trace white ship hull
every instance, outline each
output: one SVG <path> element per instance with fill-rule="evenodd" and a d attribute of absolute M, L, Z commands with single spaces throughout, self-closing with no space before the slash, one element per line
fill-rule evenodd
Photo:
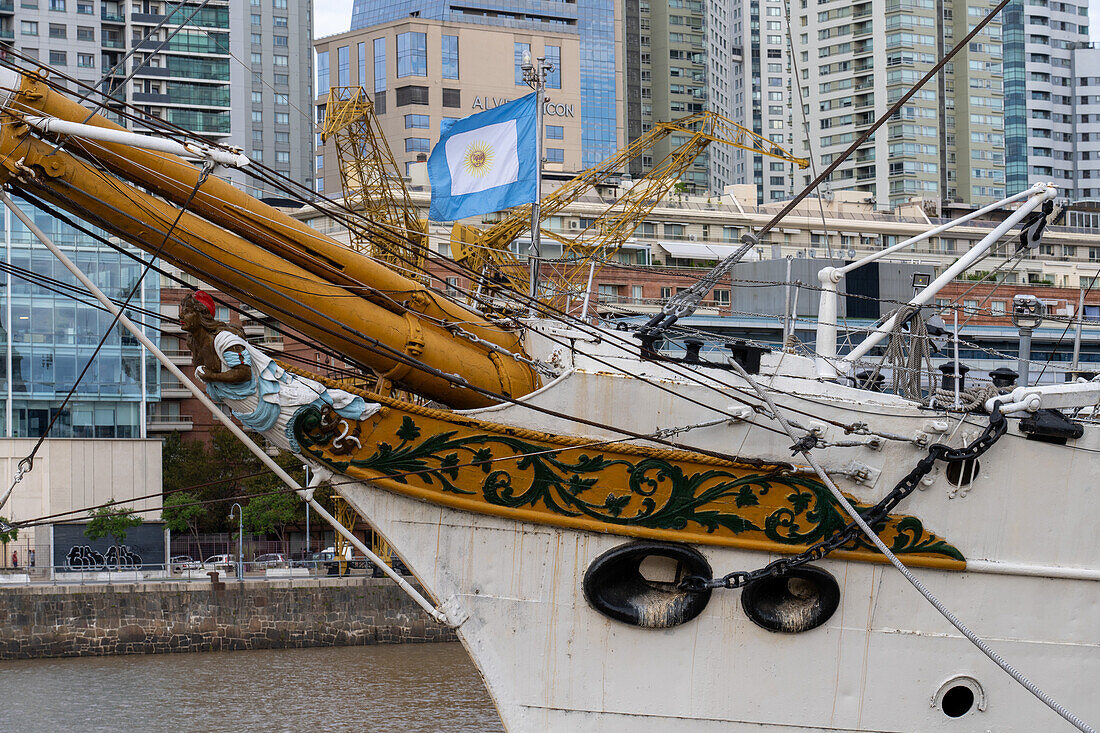
<path fill-rule="evenodd" d="M 960 635 L 890 566 L 830 559 L 817 563 L 836 577 L 841 593 L 840 608 L 823 626 L 800 634 L 775 634 L 752 623 L 741 608 L 739 590 L 716 590 L 700 617 L 662 631 L 631 626 L 601 616 L 585 599 L 581 583 L 593 559 L 630 538 L 563 529 L 464 512 L 407 498 L 360 483 L 341 489 L 350 502 L 392 544 L 429 591 L 440 601 L 453 598 L 469 618 L 457 631 L 481 670 L 508 731 L 716 731 L 720 730 L 1011 731 L 1058 730 L 1069 726 L 1000 670 Z M 982 458 L 978 477 L 968 486 L 951 486 L 941 472 L 898 507 L 959 548 L 968 560 L 967 572 L 918 569 L 927 586 L 1021 672 L 1086 721 L 1100 720 L 1100 696 L 1093 694 L 1100 669 L 1100 590 L 1095 519 L 1080 508 L 1095 503 L 1095 451 L 1100 450 L 1100 429 L 1088 426 L 1084 437 L 1065 446 L 1026 440 L 1014 419 L 1007 434 Z M 640 431 L 699 422 L 699 408 L 636 380 L 586 371 L 582 369 L 530 398 L 572 414 L 601 415 L 604 422 Z M 773 380 L 784 389 L 830 391 L 833 406 L 817 403 L 820 416 L 848 423 L 871 419 L 875 429 L 909 436 L 928 428 L 947 431 L 932 436 L 958 446 L 973 439 L 988 419 L 977 415 L 961 426 L 957 419 L 917 409 L 893 397 L 862 392 L 858 402 L 846 401 L 849 390 L 795 377 Z M 888 440 L 884 447 L 834 447 L 817 451 L 826 467 L 863 466 L 864 479 L 840 478 L 841 488 L 867 502 L 879 499 L 927 452 L 918 445 Z M 683 442 L 741 455 L 790 460 L 786 444 L 779 436 L 741 423 L 696 430 Z M 748 550 L 698 546 L 717 574 L 759 568 L 776 557 Z M 975 703 L 958 719 L 945 715 L 941 699 L 946 690 L 961 685 L 975 692 Z M 495 421 L 529 425 L 531 412 L 505 407 L 487 410 Z M 713 391 L 678 385 L 678 396 L 693 393 L 702 401 L 722 402 Z"/>

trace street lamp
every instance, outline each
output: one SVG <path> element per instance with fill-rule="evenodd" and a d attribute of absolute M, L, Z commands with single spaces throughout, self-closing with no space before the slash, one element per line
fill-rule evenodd
<path fill-rule="evenodd" d="M 554 65 L 543 57 L 539 57 L 533 61 L 529 50 L 524 50 L 522 58 L 521 69 L 523 73 L 523 79 L 536 93 L 536 189 L 531 214 L 531 249 L 529 258 L 530 274 L 529 295 L 533 302 L 538 293 L 539 262 L 540 254 L 540 206 L 543 145 L 543 110 L 545 102 L 545 85 L 547 74 L 554 70 Z M 534 305 L 532 301 L 532 316 L 534 313 Z"/>
<path fill-rule="evenodd" d="M 231 508 L 231 512 L 228 518 L 233 521 L 234 517 L 236 511 L 239 524 L 238 541 L 238 549 L 237 576 L 238 580 L 243 580 L 243 509 L 239 503 L 234 503 Z"/>
<path fill-rule="evenodd" d="M 1029 385 L 1029 368 L 1032 333 L 1042 322 L 1046 314 L 1046 307 L 1036 296 L 1027 294 L 1016 294 L 1013 299 L 1012 323 L 1019 328 L 1019 359 L 1018 364 L 1019 384 L 1025 387 Z"/>

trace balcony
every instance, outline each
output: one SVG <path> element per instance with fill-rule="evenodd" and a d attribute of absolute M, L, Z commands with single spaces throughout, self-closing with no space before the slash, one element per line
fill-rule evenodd
<path fill-rule="evenodd" d="M 185 399 L 193 397 L 191 391 L 178 382 L 170 385 L 161 385 L 160 394 L 162 400 L 168 400 Z M 169 417 L 168 419 L 174 419 Z"/>
<path fill-rule="evenodd" d="M 0 0 L 0 13 L 14 13 L 14 0 Z"/>
<path fill-rule="evenodd" d="M 186 349 L 162 349 L 162 351 L 176 366 L 189 366 L 191 363 L 191 352 Z M 179 332 L 183 332 L 181 328 Z"/>
<path fill-rule="evenodd" d="M 125 15 L 117 12 L 111 12 L 106 8 L 101 8 L 101 20 L 104 22 L 121 24 L 125 24 Z"/>
<path fill-rule="evenodd" d="M 165 104 L 170 103 L 174 100 L 170 95 L 158 93 L 135 92 L 133 95 L 133 101 L 136 103 L 158 103 Z"/>
<path fill-rule="evenodd" d="M 103 39 L 101 42 L 102 47 L 112 49 L 124 49 L 125 45 L 122 40 L 108 39 Z"/>
<path fill-rule="evenodd" d="M 0 29 L 0 39 L 5 40 L 14 40 L 14 30 Z"/>
<path fill-rule="evenodd" d="M 146 422 L 147 431 L 151 433 L 182 432 L 192 431 L 193 427 L 193 418 L 189 415 L 166 415 L 153 413 L 148 416 Z"/>
<path fill-rule="evenodd" d="M 162 22 L 166 17 L 162 14 L 141 13 L 135 12 L 131 14 L 131 21 L 136 24 L 141 24 L 156 25 Z"/>

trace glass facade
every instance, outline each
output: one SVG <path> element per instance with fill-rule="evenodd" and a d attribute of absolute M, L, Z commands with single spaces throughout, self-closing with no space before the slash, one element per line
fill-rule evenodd
<path fill-rule="evenodd" d="M 427 76 L 427 49 L 426 34 L 422 32 L 407 32 L 396 35 L 397 49 L 397 78 L 411 76 Z"/>
<path fill-rule="evenodd" d="M 384 92 L 386 89 L 386 48 L 385 38 L 380 38 L 373 41 L 374 61 L 374 92 Z"/>
<path fill-rule="evenodd" d="M 0 280 L 0 315 L 5 337 L 1 342 L 0 393 L 7 403 L 0 429 L 8 437 L 40 437 L 94 352 L 113 317 L 97 306 L 73 277 L 18 220 L 5 210 L 3 221 L 6 253 L 11 273 Z M 159 366 L 127 331 L 116 324 L 48 436 L 56 438 L 141 438 L 145 403 L 159 400 Z M 111 299 L 123 301 L 142 275 L 142 264 L 97 242 L 93 238 L 24 204 L 22 208 Z M 159 275 L 145 276 L 132 302 L 135 308 L 126 314 L 137 323 L 145 323 L 147 335 L 156 343 L 159 321 L 136 312 L 142 308 L 159 309 Z"/>
<path fill-rule="evenodd" d="M 361 29 L 415 15 L 423 19 L 449 20 L 530 30 L 550 30 L 556 32 L 578 32 L 580 42 L 580 69 L 582 166 L 591 167 L 611 156 L 617 148 L 615 17 L 617 8 L 614 0 L 579 0 L 575 3 L 546 0 L 516 0 L 505 6 L 477 0 L 455 7 L 441 0 L 354 0 L 350 29 Z M 522 83 L 517 61 L 517 84 Z"/>
<path fill-rule="evenodd" d="M 337 48 L 338 64 L 338 79 L 337 86 L 344 87 L 350 86 L 350 48 L 346 46 Z"/>
<path fill-rule="evenodd" d="M 366 55 L 366 44 L 360 41 L 357 45 L 357 63 L 358 67 L 357 84 L 364 89 L 368 89 L 366 65 L 367 60 Z"/>
<path fill-rule="evenodd" d="M 441 43 L 441 53 L 442 75 L 443 79 L 459 79 L 459 55 L 458 36 L 447 35 L 443 35 Z"/>
<path fill-rule="evenodd" d="M 561 89 L 561 48 L 558 46 L 552 46 L 548 45 L 544 47 L 545 60 L 551 64 L 553 68 L 547 75 L 546 82 L 546 87 L 550 89 Z"/>
<path fill-rule="evenodd" d="M 1010 195 L 1028 188 L 1027 125 L 1024 10 L 1023 0 L 1013 0 L 1003 10 L 1003 70 L 1005 125 L 1005 159 L 1006 193 Z"/>
<path fill-rule="evenodd" d="M 522 68 L 524 55 L 530 53 L 531 46 L 527 43 L 514 43 L 514 50 L 515 85 L 526 86 L 524 78 L 524 72 Z"/>

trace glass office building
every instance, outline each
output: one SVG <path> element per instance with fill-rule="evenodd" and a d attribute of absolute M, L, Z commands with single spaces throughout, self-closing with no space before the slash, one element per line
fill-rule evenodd
<path fill-rule="evenodd" d="M 4 323 L 0 383 L 5 406 L 1 433 L 6 437 L 41 437 L 89 359 L 92 363 L 48 435 L 53 438 L 146 438 L 145 416 L 147 403 L 159 401 L 159 368 L 131 334 L 118 325 L 111 328 L 112 315 L 95 305 L 91 296 L 23 224 L 5 208 L 3 215 L 4 272 L 0 274 L 0 322 Z M 146 335 L 156 342 L 157 319 L 143 318 L 139 311 L 146 307 L 155 311 L 159 304 L 159 276 L 154 272 L 142 278 L 143 266 L 132 258 L 101 244 L 91 236 L 20 202 L 36 223 L 109 297 L 120 302 L 138 284 L 129 318 L 145 325 Z M 109 333 L 97 355 L 96 348 L 105 333 Z"/>
<path fill-rule="evenodd" d="M 558 33 L 576 31 L 580 40 L 581 69 L 582 165 L 586 168 L 594 166 L 612 155 L 618 147 L 616 132 L 617 124 L 616 54 L 615 38 L 616 6 L 613 0 L 578 0 L 574 3 L 545 0 L 518 0 L 505 6 L 475 0 L 457 5 L 438 0 L 355 0 L 351 23 L 352 31 L 414 16 L 427 19 L 537 30 L 549 30 Z"/>

